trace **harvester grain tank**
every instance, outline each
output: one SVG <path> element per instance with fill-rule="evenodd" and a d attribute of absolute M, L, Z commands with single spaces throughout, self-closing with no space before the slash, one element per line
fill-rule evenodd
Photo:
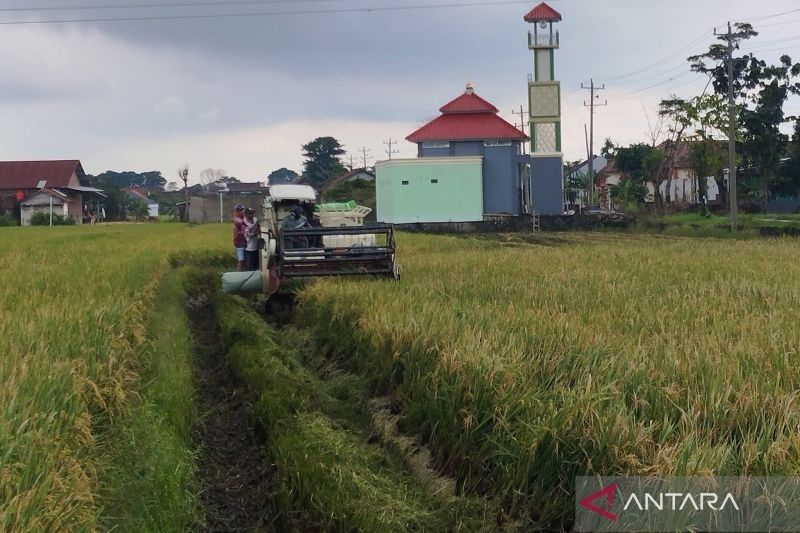
<path fill-rule="evenodd" d="M 263 292 L 270 296 L 276 293 L 286 280 L 296 278 L 342 276 L 378 276 L 399 280 L 399 270 L 395 260 L 395 246 L 393 226 L 384 224 L 364 225 L 364 218 L 372 211 L 353 202 L 317 205 L 316 193 L 312 187 L 303 185 L 275 185 L 270 187 L 262 205 L 260 253 L 260 270 L 256 272 L 227 272 L 222 275 L 223 291 L 231 293 L 250 293 Z M 298 209 L 309 223 L 294 230 L 282 227 L 282 222 Z"/>

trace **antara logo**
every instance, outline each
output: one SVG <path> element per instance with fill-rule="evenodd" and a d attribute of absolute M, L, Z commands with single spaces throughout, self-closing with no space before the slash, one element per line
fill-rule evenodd
<path fill-rule="evenodd" d="M 643 511 L 655 510 L 660 511 L 679 511 L 691 509 L 698 511 L 712 510 L 717 511 L 725 510 L 727 507 L 739 511 L 740 507 L 731 493 L 727 493 L 722 497 L 715 493 L 701 493 L 697 494 L 672 492 L 664 493 L 631 493 L 625 500 L 622 511 L 634 510 Z M 617 520 L 618 515 L 611 513 L 619 487 L 617 483 L 613 483 L 591 494 L 580 500 L 579 505 L 588 510 L 612 522 Z"/>
<path fill-rule="evenodd" d="M 735 509 L 740 510 L 738 505 L 731 493 L 727 493 L 720 503 L 720 496 L 715 493 L 702 493 L 698 494 L 684 493 L 664 493 L 652 494 L 646 493 L 639 495 L 632 493 L 626 501 L 623 510 L 627 510 L 633 506 L 642 511 L 653 509 L 660 510 L 677 511 L 687 509 L 693 509 L 697 511 L 711 510 L 716 511 L 724 510 L 727 505 Z"/>
<path fill-rule="evenodd" d="M 605 497 L 607 507 L 610 509 L 613 505 L 618 487 L 617 483 L 612 483 L 612 484 L 580 500 L 579 504 L 586 509 L 596 514 L 611 521 L 616 521 L 617 516 L 606 509 L 598 506 L 592 503 Z"/>

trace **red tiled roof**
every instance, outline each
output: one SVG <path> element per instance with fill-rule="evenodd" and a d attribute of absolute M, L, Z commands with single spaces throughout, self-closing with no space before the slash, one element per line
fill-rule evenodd
<path fill-rule="evenodd" d="M 0 189 L 35 189 L 41 180 L 47 180 L 46 187 L 50 188 L 65 187 L 69 186 L 73 173 L 80 177 L 86 176 L 79 160 L 60 160 L 58 161 L 8 161 L 0 162 Z"/>
<path fill-rule="evenodd" d="M 498 109 L 490 103 L 475 94 L 470 83 L 465 93 L 443 106 L 440 110 L 443 114 L 411 134 L 406 139 L 411 142 L 440 141 L 485 140 L 518 140 L 523 141 L 529 139 L 524 133 L 498 116 Z"/>
<path fill-rule="evenodd" d="M 523 141 L 529 139 L 526 135 L 515 127 L 493 113 L 481 113 L 463 114 L 445 114 L 435 119 L 405 138 L 410 142 L 441 141 L 486 140 L 516 140 Z"/>
<path fill-rule="evenodd" d="M 447 104 L 440 108 L 440 112 L 447 114 L 474 113 L 498 113 L 499 111 L 496 107 L 474 93 L 466 93 L 461 95 Z"/>
<path fill-rule="evenodd" d="M 555 10 L 547 4 L 543 2 L 532 9 L 529 13 L 525 15 L 524 20 L 531 23 L 543 21 L 548 22 L 559 22 L 562 20 L 562 16 Z"/>

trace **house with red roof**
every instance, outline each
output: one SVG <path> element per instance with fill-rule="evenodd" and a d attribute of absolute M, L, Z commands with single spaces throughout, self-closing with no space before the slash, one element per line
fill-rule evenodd
<path fill-rule="evenodd" d="M 89 187 L 85 183 L 86 174 L 79 160 L 57 160 L 53 161 L 0 161 L 0 215 L 12 216 L 23 222 L 29 221 L 32 214 L 38 210 L 50 210 L 54 205 L 56 214 L 72 217 L 80 224 L 83 218 L 84 209 L 97 202 L 104 197 L 101 190 Z M 27 215 L 21 216 L 24 207 Z"/>
<path fill-rule="evenodd" d="M 499 215 L 515 216 L 529 212 L 529 195 L 526 190 L 528 156 L 522 155 L 522 144 L 528 140 L 527 135 L 500 117 L 496 107 L 475 93 L 472 85 L 468 84 L 465 92 L 440 108 L 441 115 L 409 135 L 406 139 L 417 145 L 418 159 L 394 159 L 376 164 L 376 195 L 378 221 L 393 223 L 436 222 L 463 222 L 484 220 L 486 216 Z"/>

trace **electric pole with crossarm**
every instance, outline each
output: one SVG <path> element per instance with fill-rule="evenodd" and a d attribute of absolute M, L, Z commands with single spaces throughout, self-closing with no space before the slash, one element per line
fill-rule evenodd
<path fill-rule="evenodd" d="M 594 159 L 593 148 L 594 126 L 594 115 L 596 107 L 603 107 L 608 105 L 607 101 L 601 105 L 594 102 L 600 97 L 596 93 L 601 90 L 605 90 L 605 84 L 598 88 L 591 78 L 589 86 L 581 84 L 582 89 L 590 90 L 590 100 L 587 105 L 584 101 L 584 106 L 589 107 L 590 111 L 589 142 L 588 167 L 589 187 L 589 202 L 592 202 L 594 197 Z"/>

